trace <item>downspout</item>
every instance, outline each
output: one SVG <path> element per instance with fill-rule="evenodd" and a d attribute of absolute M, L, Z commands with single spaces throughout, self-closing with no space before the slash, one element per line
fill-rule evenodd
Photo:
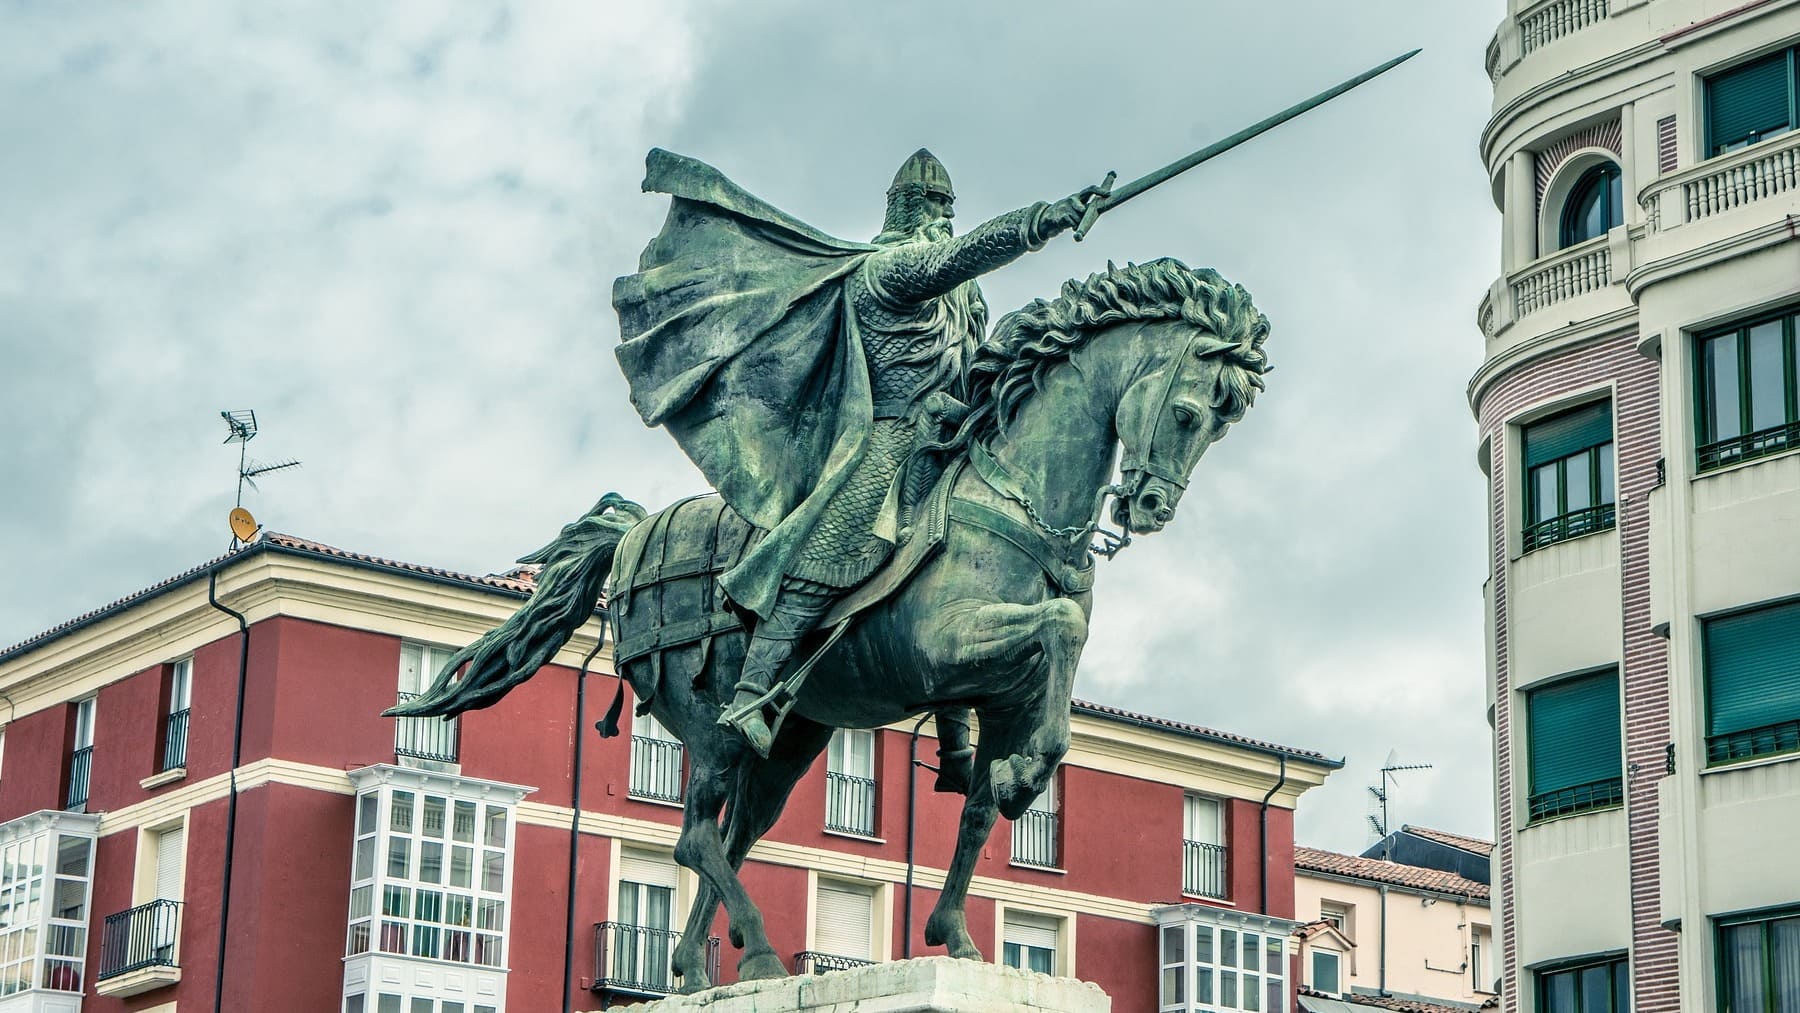
<path fill-rule="evenodd" d="M 228 772 L 228 800 L 225 848 L 223 860 L 218 959 L 215 981 L 214 1012 L 223 1012 L 222 998 L 226 964 L 226 949 L 229 936 L 229 915 L 233 869 L 238 790 L 236 782 L 236 771 L 240 765 L 248 662 L 249 630 L 245 616 L 219 602 L 216 595 L 217 572 L 223 561 L 209 572 L 208 598 L 210 606 L 236 619 L 240 635 L 240 654 L 232 744 L 231 766 Z"/>
<path fill-rule="evenodd" d="M 601 651 L 605 638 L 603 630 L 593 649 L 584 659 L 577 677 L 576 715 L 574 729 L 572 788 L 572 815 L 570 831 L 563 987 L 563 1013 L 572 1013 L 573 1005 L 571 990 L 574 975 L 573 958 L 575 923 L 577 908 L 576 890 L 583 775 L 583 755 L 585 719 L 585 681 L 591 661 Z"/>
<path fill-rule="evenodd" d="M 913 921 L 913 892 L 915 869 L 916 796 L 917 768 L 930 766 L 919 762 L 916 755 L 917 744 L 924 722 L 932 715 L 928 714 L 921 715 L 912 732 L 909 747 L 908 784 L 908 814 L 906 848 L 906 861 L 907 867 L 903 911 L 903 960 L 912 956 Z"/>
<path fill-rule="evenodd" d="M 1379 886 L 1380 901 L 1381 927 L 1379 942 L 1378 967 L 1378 992 L 1381 997 L 1389 997 L 1389 992 L 1386 984 L 1388 923 L 1388 900 L 1389 886 L 1384 883 Z"/>
<path fill-rule="evenodd" d="M 1259 911 L 1264 914 L 1268 914 L 1268 880 L 1267 821 L 1271 798 L 1284 787 L 1287 779 L 1287 755 L 1278 753 L 1279 769 L 1279 776 L 1277 781 L 1263 798 L 1260 805 L 1260 838 L 1259 842 L 1260 864 L 1259 876 L 1261 891 L 1261 904 Z"/>

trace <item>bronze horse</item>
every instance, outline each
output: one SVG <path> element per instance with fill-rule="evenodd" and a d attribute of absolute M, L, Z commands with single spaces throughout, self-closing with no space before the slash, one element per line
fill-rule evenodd
<path fill-rule="evenodd" d="M 538 670 L 591 614 L 609 574 L 618 668 L 648 711 L 685 742 L 691 767 L 676 861 L 699 874 L 701 887 L 672 963 L 687 992 L 707 987 L 702 944 L 719 902 L 725 905 L 744 980 L 786 974 L 736 873 L 752 844 L 774 824 L 790 792 L 839 728 L 872 728 L 945 707 L 973 707 L 980 729 L 953 860 L 924 933 L 956 957 L 982 958 L 964 923 L 966 892 L 997 813 L 1014 820 L 1046 787 L 1068 747 L 1072 684 L 1087 634 L 1094 560 L 1089 550 L 1107 495 L 1116 497 L 1111 517 L 1133 534 L 1153 533 L 1169 523 L 1201 454 L 1244 414 L 1262 384 L 1268 323 L 1243 290 L 1212 272 L 1163 259 L 1105 271 L 1002 318 L 970 369 L 971 409 L 954 433 L 925 447 L 949 461 L 940 495 L 913 511 L 912 540 L 937 539 L 896 590 L 853 615 L 821 651 L 822 636 L 797 656 L 817 655 L 765 760 L 716 722 L 731 694 L 746 642 L 741 620 L 711 587 L 710 573 L 671 594 L 643 557 L 646 542 L 710 546 L 705 558 L 728 555 L 756 533 L 715 499 L 687 500 L 653 516 L 612 493 L 529 561 L 545 563 L 534 597 L 507 622 L 456 654 L 407 714 L 451 714 L 491 704 Z M 622 646 L 646 635 L 638 600 L 656 587 L 657 622 L 701 632 L 627 657 Z"/>

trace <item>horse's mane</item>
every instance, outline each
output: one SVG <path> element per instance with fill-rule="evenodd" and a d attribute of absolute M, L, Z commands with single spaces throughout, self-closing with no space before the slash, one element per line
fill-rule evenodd
<path fill-rule="evenodd" d="M 985 442 L 1009 424 L 1025 401 L 1040 387 L 1045 374 L 1111 325 L 1127 322 L 1182 319 L 1216 336 L 1219 341 L 1206 352 L 1226 355 L 1236 368 L 1221 370 L 1213 404 L 1236 416 L 1251 404 L 1269 366 L 1262 347 L 1270 329 L 1267 318 L 1253 306 L 1249 293 L 1209 268 L 1193 269 L 1170 257 L 1118 268 L 1112 264 L 1082 282 L 1068 280 L 1056 300 L 1039 299 L 1000 318 L 988 340 L 979 347 L 967 375 L 971 409 L 956 433 L 941 445 L 942 449 L 964 448 L 972 441 Z"/>

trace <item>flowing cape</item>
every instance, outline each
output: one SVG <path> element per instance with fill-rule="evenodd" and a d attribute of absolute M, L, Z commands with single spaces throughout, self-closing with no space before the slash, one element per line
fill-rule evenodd
<path fill-rule="evenodd" d="M 642 253 L 638 273 L 616 280 L 613 298 L 623 338 L 615 352 L 629 385 L 631 401 L 647 425 L 665 427 L 734 511 L 769 533 L 720 583 L 736 603 L 766 618 L 789 562 L 865 450 L 873 413 L 867 367 L 845 283 L 877 247 L 835 239 L 766 204 L 702 162 L 655 148 L 649 153 L 643 190 L 673 197 L 663 229 Z"/>

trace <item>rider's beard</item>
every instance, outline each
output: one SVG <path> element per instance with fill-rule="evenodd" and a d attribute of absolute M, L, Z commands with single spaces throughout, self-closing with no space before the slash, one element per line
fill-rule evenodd
<path fill-rule="evenodd" d="M 950 219 L 939 219 L 926 223 L 919 231 L 928 242 L 941 242 L 952 238 L 954 234 L 953 225 Z"/>

